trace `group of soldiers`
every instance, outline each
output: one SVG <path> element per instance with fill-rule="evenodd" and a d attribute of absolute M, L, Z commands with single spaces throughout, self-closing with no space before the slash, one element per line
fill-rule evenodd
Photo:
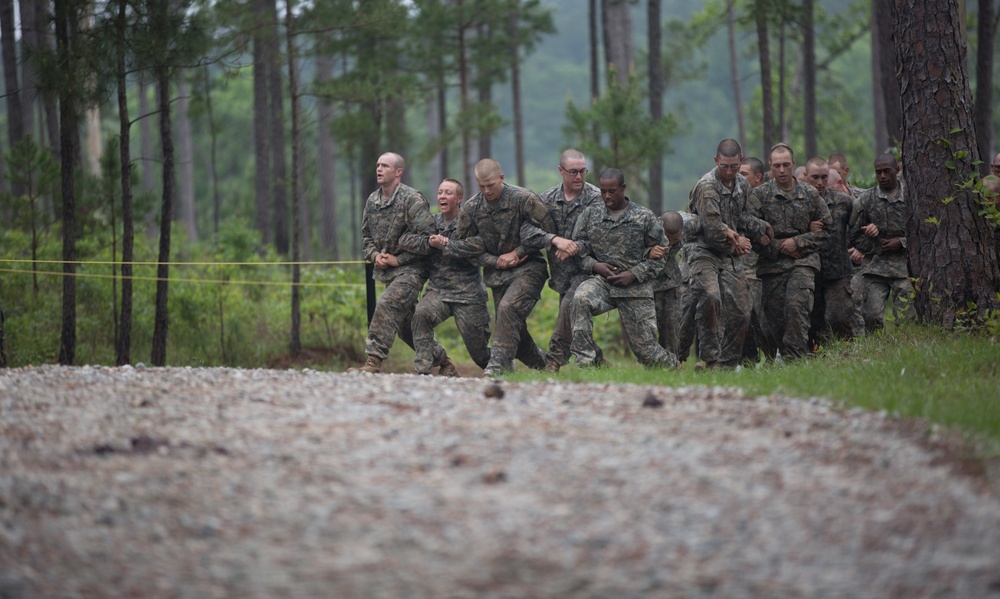
<path fill-rule="evenodd" d="M 402 183 L 405 160 L 395 152 L 381 155 L 375 168 L 379 187 L 366 199 L 362 227 L 364 257 L 374 265 L 374 278 L 386 284 L 374 310 L 366 342 L 363 372 L 378 373 L 397 335 L 414 349 L 415 373 L 458 376 L 458 369 L 434 334 L 435 327 L 452 316 L 472 359 L 491 378 L 513 371 L 515 358 L 532 369 L 556 372 L 573 358 L 578 367 L 601 367 L 608 363 L 594 337 L 593 318 L 617 308 L 629 350 L 646 367 L 677 368 L 696 346 L 698 368 L 733 368 L 764 357 L 789 361 L 810 355 L 817 345 L 832 337 L 845 338 L 880 327 L 890 297 L 896 306 L 911 293 L 907 269 L 903 188 L 896 159 L 887 153 L 874 160 L 878 186 L 863 191 L 845 186 L 848 168 L 843 155 L 808 159 L 802 179 L 796 178 L 793 148 L 780 142 L 770 150 L 768 173 L 759 158 L 745 157 L 736 139 L 719 142 L 712 168 L 691 189 L 687 211 L 669 211 L 660 216 L 628 198 L 624 173 L 616 167 L 602 170 L 596 186 L 586 181 L 587 158 L 575 148 L 562 151 L 558 167 L 562 182 L 541 194 L 505 182 L 500 164 L 489 158 L 479 161 L 474 172 L 479 192 L 466 200 L 462 182 L 446 178 L 437 189 L 437 215 L 420 192 Z M 525 324 L 547 281 L 559 295 L 559 315 L 546 352 L 539 348 Z M 494 321 L 491 333 L 487 286 L 493 291 Z"/>

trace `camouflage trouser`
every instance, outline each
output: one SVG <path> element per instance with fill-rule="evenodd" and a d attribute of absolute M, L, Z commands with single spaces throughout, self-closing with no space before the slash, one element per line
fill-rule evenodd
<path fill-rule="evenodd" d="M 681 363 L 685 362 L 691 354 L 691 348 L 695 344 L 696 330 L 696 320 L 695 316 L 696 308 L 696 302 L 691 293 L 688 285 L 682 285 L 678 290 L 680 310 L 680 320 L 678 326 L 678 337 L 677 354 L 678 358 Z"/>
<path fill-rule="evenodd" d="M 544 264 L 531 264 L 520 267 L 519 276 L 505 285 L 492 287 L 496 321 L 494 331 L 491 355 L 487 368 L 499 372 L 507 372 L 513 369 L 513 361 L 515 357 L 530 368 L 541 370 L 545 368 L 545 354 L 537 346 L 527 329 L 526 320 L 539 298 L 547 277 L 547 271 Z"/>
<path fill-rule="evenodd" d="M 719 269 L 706 260 L 695 260 L 689 266 L 691 291 L 696 302 L 696 316 L 699 357 L 707 363 L 719 362 L 732 366 L 737 365 L 742 357 L 743 347 L 752 308 L 750 290 L 742 270 Z"/>
<path fill-rule="evenodd" d="M 762 283 L 754 274 L 753 278 L 747 275 L 746 279 L 750 290 L 753 306 L 743 348 L 743 361 L 756 363 L 760 361 L 760 356 L 759 352 L 764 343 L 765 320 L 762 302 Z"/>
<path fill-rule="evenodd" d="M 678 331 L 682 315 L 682 308 L 678 286 L 670 289 L 657 291 L 654 294 L 654 299 L 658 337 L 658 341 L 661 347 L 674 354 L 679 353 L 678 345 L 680 336 Z"/>
<path fill-rule="evenodd" d="M 611 285 L 597 275 L 581 283 L 576 292 L 571 309 L 572 319 L 572 352 L 579 366 L 592 366 L 598 359 L 598 347 L 593 338 L 593 317 L 617 308 L 628 345 L 641 364 L 648 366 L 658 366 L 677 367 L 677 357 L 657 343 L 654 302 L 652 298 L 610 298 Z"/>
<path fill-rule="evenodd" d="M 814 302 L 811 318 L 810 338 L 818 342 L 822 342 L 830 338 L 849 339 L 854 338 L 854 326 L 855 300 L 851 283 L 852 276 L 846 276 L 841 278 L 832 280 L 823 280 L 817 279 Z"/>
<path fill-rule="evenodd" d="M 810 319 L 814 298 L 815 270 L 805 266 L 797 266 L 783 273 L 762 275 L 762 298 L 767 327 L 765 353 L 770 356 L 774 354 L 774 350 L 779 350 L 784 360 L 793 360 L 809 354 L 808 338 Z"/>
<path fill-rule="evenodd" d="M 428 290 L 417 304 L 412 321 L 412 331 L 415 353 L 414 361 L 416 373 L 421 374 L 430 373 L 434 367 L 439 365 L 446 355 L 445 350 L 435 338 L 433 329 L 453 315 L 458 330 L 473 361 L 481 368 L 485 368 L 489 362 L 490 350 L 488 346 L 490 335 L 489 324 L 490 316 L 485 303 L 464 304 L 443 301 L 436 290 Z"/>
<path fill-rule="evenodd" d="M 409 273 L 398 276 L 386 285 L 385 289 L 378 299 L 366 338 L 366 354 L 385 359 L 397 335 L 410 347 L 414 347 L 411 329 L 411 322 L 420 292 L 426 279 L 421 274 Z"/>
<path fill-rule="evenodd" d="M 871 333 L 884 327 L 884 314 L 891 294 L 893 304 L 892 308 L 894 318 L 899 318 L 901 313 L 905 310 L 905 302 L 909 302 L 909 297 L 913 292 L 912 284 L 909 278 L 903 277 L 886 277 L 869 274 L 864 274 L 864 289 L 862 313 L 864 318 L 866 330 Z"/>
<path fill-rule="evenodd" d="M 581 276 L 575 278 L 572 284 L 566 293 L 560 295 L 559 311 L 555 328 L 549 342 L 548 361 L 559 366 L 567 364 L 569 360 L 572 336 L 571 319 L 571 307 L 574 295 L 581 282 L 587 279 Z M 598 347 L 598 355 L 603 357 L 603 353 Z"/>
<path fill-rule="evenodd" d="M 865 325 L 862 313 L 862 303 L 864 292 L 864 277 L 859 267 L 855 267 L 854 273 L 851 278 L 851 286 L 854 302 L 854 329 L 855 335 L 862 336 L 865 332 Z"/>

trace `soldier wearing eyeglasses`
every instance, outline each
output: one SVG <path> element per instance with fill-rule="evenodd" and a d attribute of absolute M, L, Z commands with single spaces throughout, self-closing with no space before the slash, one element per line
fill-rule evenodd
<path fill-rule="evenodd" d="M 556 326 L 549 342 L 549 349 L 546 359 L 546 371 L 555 372 L 569 360 L 572 335 L 570 317 L 570 308 L 575 291 L 581 282 L 591 275 L 582 271 L 578 261 L 573 258 L 578 249 L 575 243 L 565 244 L 571 237 L 576 222 L 585 209 L 601 202 L 600 188 L 584 180 L 587 173 L 585 154 L 576 149 L 570 148 L 562 151 L 558 168 L 562 182 L 542 193 L 540 197 L 548 209 L 554 225 L 554 233 L 546 234 L 540 245 L 548 248 L 547 255 L 549 270 L 549 286 L 559 294 L 560 302 Z M 603 353 L 598 349 L 599 356 L 603 361 Z M 560 250 L 560 246 L 567 247 L 568 251 Z"/>

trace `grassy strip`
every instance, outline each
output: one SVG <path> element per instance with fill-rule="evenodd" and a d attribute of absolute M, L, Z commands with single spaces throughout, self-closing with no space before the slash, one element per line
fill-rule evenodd
<path fill-rule="evenodd" d="M 766 363 L 739 371 L 717 371 L 695 372 L 693 359 L 680 371 L 648 370 L 632 363 L 632 358 L 618 358 L 613 369 L 583 370 L 569 365 L 554 377 L 560 380 L 588 382 L 622 382 L 670 386 L 703 385 L 737 387 L 752 395 L 780 395 L 798 397 L 824 397 L 854 407 L 920 418 L 968 433 L 1000 441 L 1000 346 L 995 339 L 945 332 L 935 328 L 912 325 L 904 325 L 848 343 L 833 344 L 816 358 L 786 365 Z M 511 378 L 519 380 L 543 380 L 551 375 L 522 369 Z"/>

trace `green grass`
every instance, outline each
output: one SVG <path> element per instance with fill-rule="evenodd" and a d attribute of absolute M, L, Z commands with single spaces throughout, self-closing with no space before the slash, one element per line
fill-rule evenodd
<path fill-rule="evenodd" d="M 779 395 L 804 398 L 823 397 L 844 405 L 923 419 L 975 436 L 1000 442 L 1000 347 L 995 338 L 946 332 L 930 327 L 907 324 L 847 343 L 834 344 L 815 358 L 786 365 L 766 363 L 739 371 L 695 371 L 691 359 L 681 371 L 648 370 L 634 363 L 633 357 L 613 357 L 614 368 L 595 370 L 578 369 L 571 364 L 554 377 L 559 380 L 587 382 L 615 382 L 669 386 L 707 385 L 739 388 L 749 395 Z M 519 369 L 511 380 L 543 380 L 553 375 Z"/>

